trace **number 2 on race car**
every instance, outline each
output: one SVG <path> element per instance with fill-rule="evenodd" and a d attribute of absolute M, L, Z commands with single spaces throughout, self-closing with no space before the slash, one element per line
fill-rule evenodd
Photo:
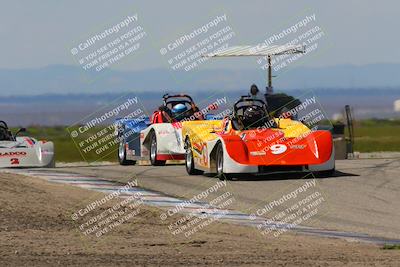
<path fill-rule="evenodd" d="M 12 158 L 10 159 L 11 165 L 19 165 L 20 163 L 18 158 Z"/>
<path fill-rule="evenodd" d="M 270 147 L 271 153 L 276 155 L 284 153 L 287 150 L 287 146 L 283 144 L 275 144 Z"/>

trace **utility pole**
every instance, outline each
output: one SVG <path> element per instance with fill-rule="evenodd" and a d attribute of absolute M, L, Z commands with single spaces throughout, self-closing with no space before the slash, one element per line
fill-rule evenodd
<path fill-rule="evenodd" d="M 272 94 L 273 94 L 272 79 L 272 70 L 271 55 L 269 55 L 267 56 L 268 60 L 268 85 L 266 89 L 266 93 L 267 95 Z"/>

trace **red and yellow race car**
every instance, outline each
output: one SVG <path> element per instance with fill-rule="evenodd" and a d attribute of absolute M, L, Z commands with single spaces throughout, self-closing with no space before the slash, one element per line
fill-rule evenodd
<path fill-rule="evenodd" d="M 216 173 L 220 179 L 230 179 L 234 174 L 243 173 L 256 173 L 261 174 L 275 172 L 304 172 L 308 171 L 329 174 L 334 172 L 335 167 L 333 142 L 331 132 L 323 130 L 311 130 L 304 123 L 288 118 L 273 118 L 269 116 L 265 102 L 250 96 L 242 96 L 234 105 L 232 115 L 221 120 L 207 121 L 192 121 L 183 123 L 182 132 L 186 152 L 185 159 L 187 172 L 192 175 L 207 172 Z"/>

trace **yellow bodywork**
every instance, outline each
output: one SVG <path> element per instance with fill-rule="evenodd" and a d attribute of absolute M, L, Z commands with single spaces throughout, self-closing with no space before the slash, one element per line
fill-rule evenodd
<path fill-rule="evenodd" d="M 311 131 L 307 126 L 302 123 L 301 122 L 289 119 L 281 119 L 275 118 L 275 121 L 278 126 L 278 128 L 272 130 L 278 130 L 283 132 L 285 138 L 295 138 L 306 135 Z"/>
<path fill-rule="evenodd" d="M 182 123 L 182 134 L 184 141 L 186 137 L 189 137 L 192 143 L 197 143 L 209 141 L 213 140 L 217 137 L 214 132 L 230 132 L 232 128 L 231 123 L 223 130 L 223 120 L 210 120 L 208 121 L 187 121 Z M 281 119 L 275 118 L 275 121 L 278 127 L 279 128 L 271 128 L 271 130 L 280 131 L 284 133 L 284 138 L 295 138 L 304 135 L 308 134 L 311 130 L 305 125 L 301 122 L 289 119 Z M 254 130 L 262 130 L 262 127 Z M 239 130 L 234 132 L 240 132 Z"/>
<path fill-rule="evenodd" d="M 220 132 L 224 129 L 222 128 L 223 124 L 223 120 L 209 120 L 207 121 L 187 121 L 182 123 L 182 136 L 184 141 L 186 137 L 189 137 L 192 145 L 198 143 L 210 141 L 216 138 L 215 132 Z"/>

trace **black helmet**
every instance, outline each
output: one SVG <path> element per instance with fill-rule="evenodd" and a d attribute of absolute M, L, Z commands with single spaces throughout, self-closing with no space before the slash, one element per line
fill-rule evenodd
<path fill-rule="evenodd" d="M 252 96 L 256 96 L 258 94 L 259 90 L 256 84 L 252 84 L 250 88 L 250 93 Z"/>
<path fill-rule="evenodd" d="M 265 117 L 265 113 L 262 107 L 258 106 L 251 106 L 247 108 L 246 109 L 244 112 L 242 121 L 245 128 L 253 128 L 259 126 L 257 125 L 262 125 L 263 122 Z"/>

